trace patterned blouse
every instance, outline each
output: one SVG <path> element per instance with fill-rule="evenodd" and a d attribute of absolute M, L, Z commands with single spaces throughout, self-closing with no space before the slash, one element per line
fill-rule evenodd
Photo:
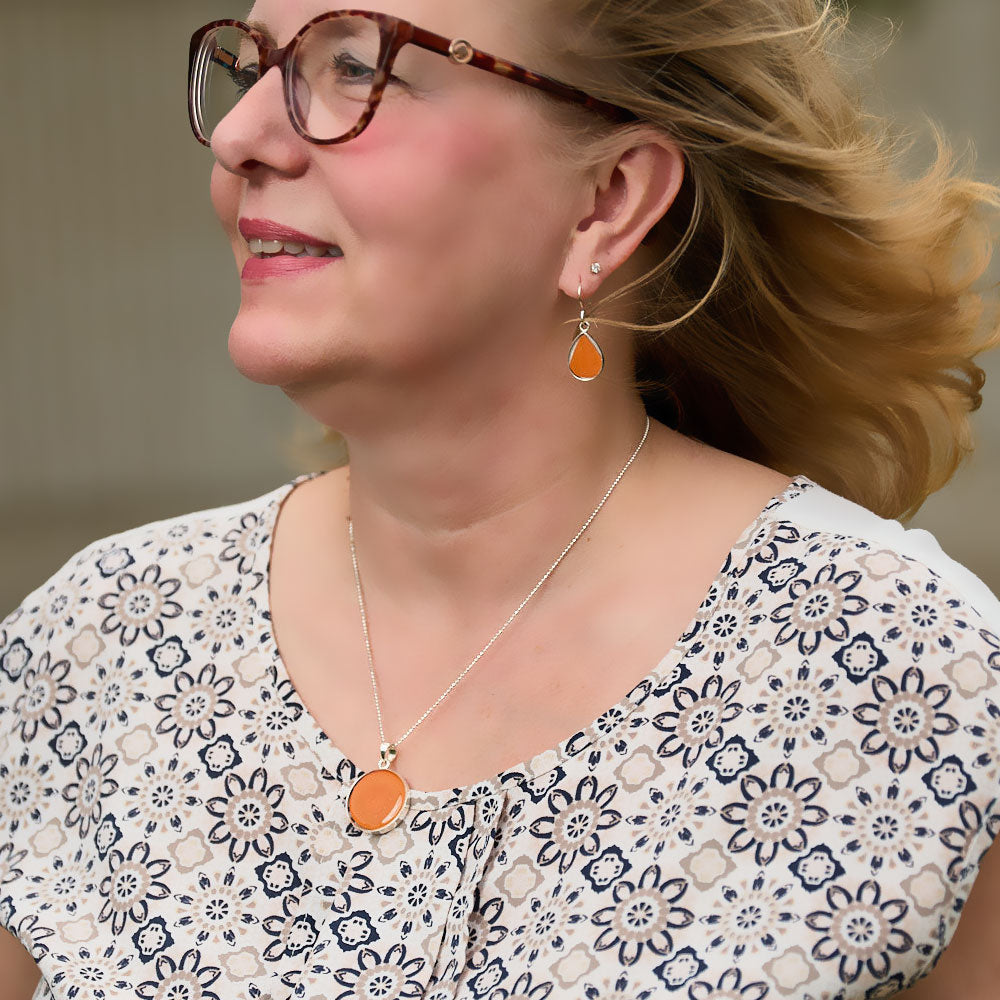
<path fill-rule="evenodd" d="M 24 942 L 43 972 L 36 997 L 165 1000 L 410 1000 L 641 1000 L 674 996 L 682 1000 L 889 998 L 931 968 L 952 934 L 981 857 L 1000 827 L 1000 604 L 972 574 L 945 556 L 927 532 L 906 531 L 800 477 L 771 502 L 735 543 L 687 630 L 651 673 L 588 727 L 518 767 L 469 787 L 413 795 L 403 822 L 385 835 L 364 834 L 349 822 L 345 798 L 360 772 L 302 706 L 273 641 L 268 604 L 269 541 L 281 502 L 304 476 L 250 502 L 153 523 L 91 544 L 0 623 L 0 924 Z"/>

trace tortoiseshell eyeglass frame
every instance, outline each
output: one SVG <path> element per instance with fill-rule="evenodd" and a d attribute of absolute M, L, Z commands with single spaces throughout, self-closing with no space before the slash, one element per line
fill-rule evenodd
<path fill-rule="evenodd" d="M 468 65 L 532 87 L 563 100 L 579 104 L 618 122 L 634 121 L 638 117 L 629 110 L 602 100 L 566 84 L 480 50 L 463 39 L 449 39 L 387 14 L 361 10 L 345 9 L 329 11 L 312 19 L 299 30 L 286 46 L 274 49 L 263 34 L 243 21 L 226 19 L 211 21 L 193 34 L 190 45 L 188 87 L 189 115 L 192 129 L 200 144 L 211 146 L 210 138 L 200 131 L 196 106 L 196 77 L 205 55 L 202 51 L 204 37 L 218 28 L 231 27 L 240 29 L 255 42 L 259 55 L 259 81 L 271 67 L 280 67 L 283 75 L 285 105 L 292 127 L 304 139 L 319 146 L 345 142 L 358 136 L 370 124 L 390 78 L 395 58 L 405 45 L 413 44 L 446 57 L 455 63 Z M 309 134 L 304 124 L 298 121 L 294 110 L 292 69 L 296 50 L 303 36 L 318 23 L 348 16 L 365 18 L 377 24 L 380 36 L 380 49 L 371 92 L 360 118 L 352 129 L 340 136 L 328 139 L 318 139 Z M 229 67 L 235 59 L 234 54 L 218 49 L 209 57 Z"/>

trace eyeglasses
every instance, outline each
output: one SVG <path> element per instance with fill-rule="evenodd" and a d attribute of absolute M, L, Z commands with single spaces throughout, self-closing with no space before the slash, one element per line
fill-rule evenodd
<path fill-rule="evenodd" d="M 286 108 L 293 128 L 304 140 L 323 145 L 345 142 L 358 136 L 368 125 L 388 88 L 407 85 L 391 73 L 398 53 L 408 44 L 448 57 L 454 63 L 468 65 L 532 87 L 566 101 L 577 103 L 617 121 L 636 120 L 632 112 L 594 97 L 571 86 L 483 52 L 462 39 L 449 39 L 390 15 L 360 10 L 336 10 L 314 17 L 282 48 L 273 48 L 260 30 L 238 20 L 216 20 L 197 30 L 191 38 L 189 72 L 189 115 L 195 137 L 208 147 L 216 126 L 271 67 L 281 67 Z"/>

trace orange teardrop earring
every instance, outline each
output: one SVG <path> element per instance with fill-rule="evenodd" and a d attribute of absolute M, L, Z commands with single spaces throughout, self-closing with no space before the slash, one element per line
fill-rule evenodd
<path fill-rule="evenodd" d="M 587 382 L 596 379 L 603 371 L 604 357 L 600 347 L 589 333 L 591 324 L 586 314 L 586 309 L 582 299 L 582 281 L 578 289 L 580 312 L 578 332 L 569 352 L 568 364 L 570 372 L 577 380 Z M 596 262 L 590 266 L 593 274 L 599 274 L 602 266 Z"/>

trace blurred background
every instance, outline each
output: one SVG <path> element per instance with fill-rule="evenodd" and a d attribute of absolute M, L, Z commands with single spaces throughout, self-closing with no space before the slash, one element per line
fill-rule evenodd
<path fill-rule="evenodd" d="M 181 0 L 152 4 L 123 0 L 48 0 L 4 5 L 5 54 L 0 63 L 3 153 L 0 157 L 0 576 L 0 619 L 76 551 L 97 538 L 147 521 L 258 496 L 310 467 L 299 445 L 313 433 L 278 390 L 245 382 L 228 361 L 227 334 L 239 301 L 239 284 L 228 246 L 216 225 L 208 194 L 211 153 L 193 140 L 187 122 L 185 92 L 188 39 L 193 29 L 212 18 L 244 16 L 245 4 Z M 999 0 L 868 0 L 855 9 L 858 40 L 890 38 L 889 17 L 897 34 L 869 84 L 873 102 L 919 132 L 925 114 L 940 123 L 958 147 L 975 142 L 980 177 L 1000 181 Z M 975 416 L 980 448 L 947 488 L 930 499 L 911 525 L 932 530 L 946 551 L 1000 592 L 1000 549 L 996 524 L 1000 477 L 1000 356 L 983 359 L 990 376 L 984 408 Z M 917 145 L 915 168 L 928 149 Z"/>

